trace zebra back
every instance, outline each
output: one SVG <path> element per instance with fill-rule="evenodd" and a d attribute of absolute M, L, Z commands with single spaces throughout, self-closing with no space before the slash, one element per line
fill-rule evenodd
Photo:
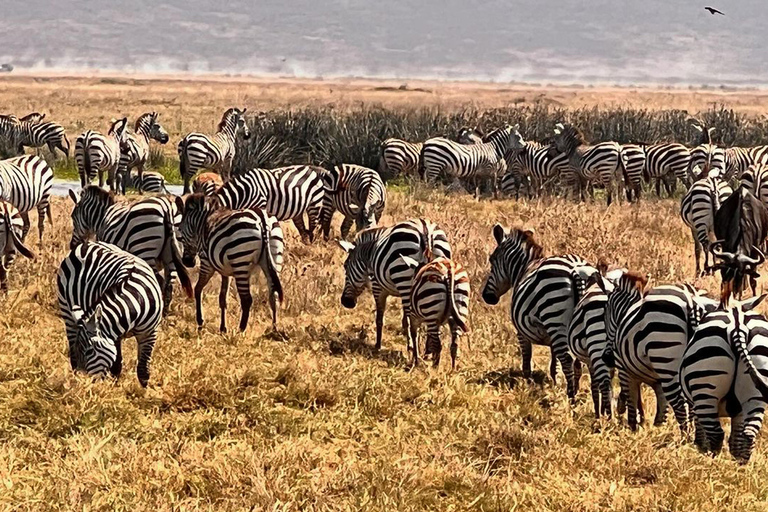
<path fill-rule="evenodd" d="M 54 174 L 52 168 L 42 159 L 32 154 L 0 161 L 0 198 L 12 204 L 23 214 L 37 207 L 39 213 L 49 213 L 49 201 L 53 184 Z"/>

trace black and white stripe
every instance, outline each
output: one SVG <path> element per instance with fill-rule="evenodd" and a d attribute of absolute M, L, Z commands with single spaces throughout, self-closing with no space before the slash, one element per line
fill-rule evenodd
<path fill-rule="evenodd" d="M 0 292 L 7 292 L 8 288 L 7 279 L 7 271 L 14 259 L 17 252 L 28 258 L 33 259 L 35 256 L 33 252 L 24 245 L 22 241 L 23 233 L 23 220 L 19 212 L 14 205 L 4 200 L 0 200 Z"/>
<path fill-rule="evenodd" d="M 98 187 L 90 185 L 83 189 L 80 199 L 71 189 L 70 196 L 75 204 L 72 214 L 73 230 L 69 248 L 74 248 L 94 235 L 98 241 L 113 244 L 147 262 L 156 272 L 157 278 L 164 290 L 164 302 L 167 307 L 171 303 L 174 272 L 178 273 L 182 284 L 187 294 L 191 296 L 191 287 L 189 278 L 181 262 L 180 251 L 175 231 L 179 213 L 173 200 L 168 197 L 154 197 L 131 203 L 116 203 L 114 195 Z"/>
<path fill-rule="evenodd" d="M 489 141 L 481 144 L 465 145 L 440 137 L 429 139 L 424 144 L 421 155 L 422 176 L 429 181 L 435 181 L 441 176 L 472 180 L 475 184 L 475 196 L 479 195 L 478 179 L 489 178 L 496 184 L 497 179 L 507 171 L 505 156 L 508 150 L 522 149 L 523 141 L 516 127 L 508 125 L 493 132 L 485 138 Z"/>
<path fill-rule="evenodd" d="M 508 170 L 502 179 L 501 190 L 510 196 L 514 192 L 517 196 L 520 184 L 531 183 L 535 195 L 539 195 L 544 187 L 556 179 L 562 172 L 568 168 L 568 159 L 566 155 L 562 154 L 551 155 L 549 146 L 543 146 L 539 143 L 534 141 L 526 141 L 521 149 L 510 152 L 507 156 Z"/>
<path fill-rule="evenodd" d="M 106 172 L 106 180 L 112 190 L 115 190 L 116 182 L 116 173 L 120 165 L 121 145 L 125 140 L 125 135 L 127 123 L 127 118 L 123 118 L 113 122 L 107 135 L 91 130 L 85 132 L 77 137 L 75 145 L 75 156 L 81 183 L 83 188 L 98 176 L 99 186 L 103 188 Z"/>
<path fill-rule="evenodd" d="M 180 160 L 180 174 L 184 182 L 184 194 L 190 193 L 190 182 L 195 174 L 200 170 L 205 168 L 218 171 L 225 182 L 229 180 L 232 166 L 236 154 L 237 144 L 237 138 L 240 134 L 245 140 L 251 136 L 245 118 L 246 109 L 230 108 L 224 113 L 218 126 L 217 131 L 212 137 L 201 133 L 191 133 L 182 138 L 178 146 L 178 152 Z"/>
<path fill-rule="evenodd" d="M 358 231 L 371 227 L 375 227 L 380 220 L 386 204 L 386 188 L 382 179 L 376 171 L 362 166 L 351 164 L 343 164 L 335 167 L 323 174 L 324 196 L 322 208 L 320 215 L 320 222 L 325 240 L 329 238 L 331 221 L 335 211 L 339 211 L 345 217 L 341 227 L 341 238 L 346 239 L 354 221 Z"/>
<path fill-rule="evenodd" d="M 693 180 L 689 177 L 690 159 L 690 151 L 685 145 L 674 143 L 660 143 L 660 144 L 643 145 L 646 156 L 646 168 L 647 180 L 654 180 L 657 197 L 661 195 L 661 186 L 663 182 L 668 195 L 672 196 L 676 187 L 676 179 L 687 185 Z"/>
<path fill-rule="evenodd" d="M 768 163 L 751 164 L 739 177 L 743 186 L 756 197 L 765 205 L 768 206 Z"/>
<path fill-rule="evenodd" d="M 393 176 L 408 175 L 415 176 L 420 166 L 420 155 L 423 147 L 423 143 L 416 143 L 394 138 L 389 138 L 382 143 L 381 148 L 378 172 L 383 176 Z"/>
<path fill-rule="evenodd" d="M 158 194 L 169 194 L 164 176 L 158 172 L 146 171 L 140 175 L 138 170 L 134 170 L 129 173 L 118 173 L 118 187 L 124 195 L 127 188 L 131 188 L 143 192 Z"/>
<path fill-rule="evenodd" d="M 24 147 L 38 148 L 46 146 L 55 158 L 57 148 L 65 157 L 69 155 L 70 143 L 66 136 L 64 128 L 58 123 L 44 121 L 45 114 L 33 113 L 19 119 L 14 116 L 0 116 L 0 135 L 15 142 L 17 146 L 17 153 L 24 154 Z"/>
<path fill-rule="evenodd" d="M 29 211 L 35 208 L 38 213 L 38 227 L 40 240 L 42 240 L 44 229 L 44 222 L 46 215 L 52 225 L 52 220 L 49 201 L 53 184 L 54 174 L 50 166 L 41 158 L 31 155 L 27 155 L 0 161 L 0 199 L 7 201 L 16 207 L 23 220 L 23 227 L 22 242 L 25 238 L 30 228 Z"/>
<path fill-rule="evenodd" d="M 207 197 L 213 196 L 216 191 L 223 185 L 223 181 L 218 173 L 210 172 L 204 172 L 195 176 L 192 185 L 192 189 L 193 193 L 201 193 Z"/>
<path fill-rule="evenodd" d="M 354 308 L 360 295 L 370 284 L 376 307 L 376 350 L 381 348 L 383 322 L 387 297 L 392 296 L 400 297 L 403 308 L 403 317 L 402 322 L 404 334 L 408 337 L 408 347 L 413 357 L 413 364 L 418 364 L 418 348 L 416 344 L 416 327 L 410 323 L 410 295 L 415 269 L 404 262 L 401 256 L 409 257 L 419 263 L 426 263 L 437 257 L 450 258 L 452 250 L 444 231 L 431 221 L 424 219 L 413 219 L 396 224 L 390 227 L 369 228 L 358 233 L 353 244 L 340 239 L 339 244 L 348 254 L 344 264 L 345 276 L 345 283 L 341 298 L 342 305 L 347 308 Z"/>
<path fill-rule="evenodd" d="M 634 144 L 621 144 L 620 155 L 622 161 L 624 173 L 624 185 L 628 200 L 632 202 L 632 194 L 633 192 L 636 200 L 640 199 L 642 182 L 646 174 L 647 165 L 646 164 L 647 157 L 645 149 L 642 145 Z"/>
<path fill-rule="evenodd" d="M 278 221 L 292 220 L 304 241 L 310 244 L 314 239 L 314 234 L 323 204 L 324 189 L 322 176 L 328 172 L 320 167 L 305 165 L 300 165 L 271 169 L 250 169 L 238 175 L 218 189 L 215 196 L 224 207 L 232 209 L 264 209 L 268 215 L 276 217 Z M 304 213 L 308 218 L 308 229 L 304 222 Z"/>
<path fill-rule="evenodd" d="M 203 326 L 202 293 L 206 285 L 216 272 L 222 276 L 219 302 L 221 313 L 220 330 L 226 333 L 226 302 L 230 277 L 234 277 L 241 304 L 240 332 L 246 329 L 253 300 L 250 289 L 251 277 L 257 267 L 261 268 L 267 279 L 273 329 L 277 327 L 277 310 L 283 299 L 283 291 L 279 276 L 283 263 L 284 241 L 279 222 L 273 217 L 267 217 L 261 209 L 249 210 L 231 210 L 220 206 L 216 201 L 201 194 L 194 194 L 184 199 L 176 197 L 177 208 L 184 213 L 180 229 L 184 252 L 184 264 L 190 267 L 194 266 L 196 257 L 200 255 L 200 272 L 194 291 L 196 303 L 196 316 L 198 327 Z"/>
<path fill-rule="evenodd" d="M 566 378 L 568 397 L 575 398 L 574 363 L 568 348 L 568 330 L 579 295 L 574 278 L 577 269 L 591 266 L 580 257 L 573 255 L 544 258 L 542 247 L 535 242 L 532 232 L 518 229 L 507 232 L 498 224 L 492 229 L 497 245 L 490 257 L 491 270 L 485 284 L 482 294 L 484 302 L 495 305 L 508 290 L 513 289 L 511 314 L 512 321 L 517 330 L 522 355 L 524 376 L 529 377 L 531 373 L 532 344 L 550 346 L 553 358 L 550 368 L 550 373 L 554 381 L 555 359 L 560 362 Z"/>
<path fill-rule="evenodd" d="M 752 309 L 766 296 L 762 295 L 741 303 L 734 301 L 725 309 L 708 314 L 699 326 L 685 350 L 679 372 L 683 393 L 691 405 L 696 427 L 696 444 L 700 449 L 716 454 L 722 449 L 724 435 L 719 418 L 727 415 L 731 418 L 731 432 L 729 443 L 730 454 L 741 462 L 748 462 L 762 424 L 768 393 L 768 320 Z"/>
<path fill-rule="evenodd" d="M 60 314 L 65 324 L 72 369 L 86 372 L 91 375 L 103 375 L 109 372 L 117 378 L 122 369 L 122 339 L 128 336 L 136 336 L 138 348 L 137 374 L 140 384 L 146 387 L 150 376 L 149 365 L 161 322 L 162 302 L 161 291 L 153 270 L 142 260 L 113 245 L 99 242 L 82 244 L 74 248 L 60 265 L 57 276 L 58 305 Z"/>
<path fill-rule="evenodd" d="M 148 160 L 150 139 L 165 145 L 169 139 L 168 134 L 158 121 L 159 114 L 155 112 L 148 112 L 140 116 L 136 121 L 133 133 L 127 133 L 121 147 L 121 154 L 119 168 L 122 183 L 121 192 L 125 195 L 127 182 L 126 178 L 135 167 L 138 172 L 138 180 L 134 182 L 139 192 L 143 192 L 144 176 L 144 168 Z"/>
<path fill-rule="evenodd" d="M 702 271 L 700 263 L 702 250 L 704 254 L 704 272 L 708 271 L 710 267 L 710 240 L 714 235 L 714 222 L 715 214 L 722 204 L 733 192 L 728 183 L 714 172 L 712 176 L 707 176 L 699 179 L 691 186 L 681 200 L 681 216 L 684 222 L 691 230 L 694 241 L 694 252 L 696 263 L 696 269 L 697 277 Z"/>
<path fill-rule="evenodd" d="M 671 406 L 678 424 L 685 432 L 688 424 L 688 411 L 681 390 L 678 372 L 685 348 L 704 314 L 716 310 L 718 303 L 703 296 L 702 292 L 690 285 L 667 285 L 645 290 L 647 281 L 644 277 L 629 273 L 622 276 L 612 289 L 605 289 L 608 299 L 605 312 L 608 343 L 604 358 L 609 365 L 618 367 L 621 390 L 627 397 L 628 425 L 634 430 L 637 426 L 637 414 L 640 404 L 640 385 L 645 384 L 653 388 L 656 394 L 657 411 L 654 423 L 659 425 L 665 422 L 667 406 Z"/>
<path fill-rule="evenodd" d="M 752 166 L 764 164 L 768 164 L 768 145 L 762 145 L 751 147 L 731 147 L 725 149 L 725 159 L 726 161 L 725 174 L 726 179 L 736 178 L 737 179 L 742 179 L 742 175 Z"/>

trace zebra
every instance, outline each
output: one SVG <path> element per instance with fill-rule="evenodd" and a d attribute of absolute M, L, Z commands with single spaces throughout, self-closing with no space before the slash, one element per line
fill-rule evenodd
<path fill-rule="evenodd" d="M 644 177 L 648 182 L 647 173 L 647 167 L 646 162 L 647 158 L 645 149 L 642 145 L 634 144 L 622 144 L 620 147 L 620 156 L 624 173 L 624 182 L 627 200 L 631 202 L 633 193 L 636 201 L 639 201 L 642 189 L 642 182 Z"/>
<path fill-rule="evenodd" d="M 35 259 L 35 253 L 25 246 L 22 241 L 23 227 L 23 221 L 17 208 L 12 204 L 4 200 L 0 200 L 0 292 L 8 292 L 7 275 L 7 270 L 14 259 L 17 251 L 28 259 Z"/>
<path fill-rule="evenodd" d="M 420 263 L 427 263 L 438 257 L 450 259 L 453 251 L 444 231 L 431 221 L 420 218 L 401 222 L 389 227 L 379 227 L 367 229 L 357 233 L 354 243 L 339 239 L 339 245 L 348 254 L 344 263 L 345 283 L 341 298 L 341 305 L 348 309 L 354 308 L 360 295 L 370 285 L 376 307 L 376 350 L 381 349 L 383 323 L 386 306 L 386 301 L 389 296 L 400 296 L 403 308 L 402 327 L 408 341 L 408 348 L 412 354 L 412 365 L 418 365 L 418 347 L 416 343 L 416 328 L 411 322 L 410 292 L 415 270 L 403 261 L 401 256 L 406 256 Z"/>
<path fill-rule="evenodd" d="M 51 224 L 53 223 L 50 207 L 50 197 L 52 190 L 54 175 L 53 170 L 42 158 L 32 155 L 25 155 L 4 160 L 0 160 L 0 199 L 7 201 L 16 207 L 23 221 L 23 227 L 21 240 L 24 241 L 30 228 L 29 211 L 35 208 L 38 213 L 38 228 L 39 238 L 41 243 L 44 231 L 44 224 L 46 216 Z"/>
<path fill-rule="evenodd" d="M 379 164 L 378 172 L 383 176 L 401 176 L 410 175 L 415 176 L 420 166 L 420 157 L 423 146 L 423 143 L 416 143 L 394 138 L 388 138 L 381 144 Z"/>
<path fill-rule="evenodd" d="M 645 151 L 646 159 L 646 179 L 655 181 L 656 196 L 661 197 L 661 183 L 663 182 L 668 196 L 672 196 L 676 187 L 676 181 L 678 180 L 685 184 L 690 184 L 689 172 L 691 155 L 689 150 L 686 146 L 676 143 L 662 143 L 658 144 L 641 145 Z"/>
<path fill-rule="evenodd" d="M 440 137 L 432 138 L 426 141 L 422 149 L 420 165 L 421 169 L 420 174 L 428 181 L 434 181 L 441 175 L 451 176 L 462 179 L 470 179 L 474 181 L 475 187 L 474 191 L 475 197 L 479 197 L 479 188 L 478 179 L 482 177 L 491 177 L 494 183 L 494 192 L 497 190 L 497 178 L 505 173 L 507 169 L 507 164 L 504 158 L 506 151 L 522 148 L 523 141 L 517 126 L 506 125 L 488 135 L 486 143 L 470 145 L 465 145 Z"/>
<path fill-rule="evenodd" d="M 422 322 L 427 324 L 426 353 L 433 355 L 433 367 L 439 367 L 442 345 L 440 339 L 440 329 L 443 324 L 448 323 L 451 331 L 451 365 L 454 370 L 458 351 L 458 340 L 461 334 L 469 331 L 467 324 L 469 310 L 470 288 L 469 276 L 465 268 L 452 260 L 440 257 L 423 265 L 408 256 L 400 255 L 401 260 L 408 266 L 417 270 L 412 282 L 410 291 L 411 323 L 417 329 Z"/>
<path fill-rule="evenodd" d="M 115 191 L 115 176 L 120 164 L 121 154 L 121 146 L 124 142 L 127 123 L 127 117 L 113 122 L 106 136 L 90 129 L 77 137 L 75 144 L 75 156 L 82 189 L 89 184 L 98 174 L 99 186 L 103 188 L 105 171 L 107 176 L 107 182 L 111 189 Z"/>
<path fill-rule="evenodd" d="M 768 161 L 767 163 L 751 164 L 740 176 L 740 180 L 743 186 L 764 204 L 768 207 Z"/>
<path fill-rule="evenodd" d="M 704 254 L 704 273 L 710 271 L 710 240 L 714 235 L 714 217 L 721 204 L 734 192 L 726 181 L 717 176 L 716 170 L 711 176 L 704 177 L 696 181 L 688 190 L 681 200 L 681 216 L 684 222 L 691 230 L 694 241 L 694 254 L 696 262 L 696 276 L 702 275 L 700 263 L 702 250 Z"/>
<path fill-rule="evenodd" d="M 223 115 L 218 125 L 216 134 L 212 136 L 199 133 L 190 133 L 183 137 L 178 146 L 178 152 L 180 160 L 180 174 L 184 182 L 183 194 L 188 194 L 190 190 L 190 182 L 193 177 L 200 169 L 209 168 L 217 170 L 225 182 L 229 180 L 237 148 L 236 140 L 239 135 L 245 140 L 250 139 L 250 132 L 245 119 L 245 114 L 247 109 L 229 108 Z"/>
<path fill-rule="evenodd" d="M 608 298 L 595 279 L 590 279 L 585 282 L 585 292 L 575 307 L 572 319 L 568 329 L 568 348 L 575 357 L 587 366 L 590 374 L 591 393 L 594 407 L 595 417 L 600 418 L 601 414 L 611 417 L 612 411 L 612 388 L 613 370 L 608 367 L 603 358 L 603 354 L 607 345 L 605 322 L 605 309 Z M 627 269 L 616 269 L 606 272 L 604 279 L 604 285 L 608 290 L 612 290 L 614 284 Z"/>
<path fill-rule="evenodd" d="M 145 192 L 157 194 L 170 194 L 166 186 L 165 176 L 157 172 L 147 171 L 140 175 L 138 171 L 134 170 L 127 173 L 118 173 L 117 177 L 118 183 L 118 188 L 121 189 L 123 194 L 128 187 Z"/>
<path fill-rule="evenodd" d="M 691 405 L 696 427 L 695 442 L 700 449 L 716 454 L 721 450 L 724 436 L 718 417 L 731 416 L 731 434 L 729 440 L 729 447 L 732 457 L 745 464 L 749 459 L 762 424 L 768 393 L 768 320 L 753 309 L 766 297 L 761 295 L 742 302 L 731 301 L 725 309 L 713 312 L 704 317 L 684 352 L 679 370 L 679 377 L 683 393 Z"/>
<path fill-rule="evenodd" d="M 196 320 L 199 329 L 203 327 L 202 291 L 217 271 L 222 277 L 219 301 L 221 315 L 220 332 L 227 332 L 226 319 L 226 306 L 230 277 L 234 277 L 241 304 L 240 332 L 246 330 L 253 301 L 250 290 L 250 279 L 256 267 L 260 267 L 267 278 L 273 330 L 277 328 L 278 307 L 283 300 L 283 290 L 279 275 L 282 268 L 284 247 L 283 234 L 278 221 L 273 217 L 268 217 L 262 209 L 248 210 L 232 210 L 219 206 L 214 200 L 196 192 L 185 199 L 176 197 L 176 206 L 183 215 L 180 231 L 184 251 L 183 262 L 190 268 L 194 266 L 196 257 L 200 255 L 200 272 L 194 291 L 196 306 Z"/>
<path fill-rule="evenodd" d="M 699 120 L 691 119 L 692 126 L 700 135 L 697 145 L 690 150 L 689 175 L 689 185 L 691 179 L 695 180 L 702 176 L 708 175 L 711 171 L 718 170 L 721 174 L 725 175 L 726 171 L 726 156 L 725 149 L 712 143 L 712 134 L 716 128 L 712 127 L 706 128 Z M 697 167 L 699 170 L 698 175 L 696 171 Z"/>
<path fill-rule="evenodd" d="M 725 159 L 726 163 L 725 170 L 725 179 L 731 180 L 731 178 L 742 179 L 743 175 L 750 167 L 768 163 L 768 145 L 748 147 L 731 147 L 725 149 Z"/>
<path fill-rule="evenodd" d="M 345 215 L 341 228 L 341 237 L 346 239 L 354 221 L 358 231 L 371 227 L 375 227 L 380 220 L 384 210 L 387 196 L 385 184 L 378 173 L 373 170 L 362 166 L 351 164 L 342 164 L 333 168 L 322 175 L 324 190 L 322 209 L 319 218 L 325 240 L 329 239 L 331 221 L 335 210 Z"/>
<path fill-rule="evenodd" d="M 201 193 L 206 196 L 211 196 L 223 185 L 223 181 L 220 176 L 220 175 L 214 172 L 205 172 L 197 174 L 194 179 L 192 185 L 192 193 Z"/>
<path fill-rule="evenodd" d="M 569 164 L 566 176 L 573 186 L 574 191 L 578 188 L 580 199 L 584 199 L 584 181 L 601 183 L 606 188 L 606 200 L 608 205 L 612 203 L 614 183 L 619 179 L 619 169 L 624 166 L 621 156 L 621 145 L 615 142 L 605 142 L 592 145 L 588 145 L 580 131 L 573 126 L 558 123 L 555 128 L 555 136 L 554 143 L 550 148 L 550 155 L 563 154 L 567 157 Z"/>
<path fill-rule="evenodd" d="M 24 147 L 39 148 L 46 145 L 51 153 L 55 157 L 57 149 L 63 153 L 65 157 L 69 155 L 70 144 L 64 129 L 60 124 L 53 122 L 44 122 L 45 114 L 32 113 L 19 119 L 14 116 L 0 116 L 6 119 L 0 119 L 0 133 L 4 133 L 6 137 L 14 141 L 17 145 L 17 153 L 24 154 Z"/>
<path fill-rule="evenodd" d="M 60 265 L 57 275 L 57 294 L 59 311 L 65 325 L 70 363 L 73 371 L 84 371 L 91 375 L 103 375 L 108 372 L 115 377 L 119 377 L 122 370 L 122 339 L 129 336 L 135 336 L 138 348 L 137 375 L 141 386 L 146 387 L 150 377 L 150 363 L 160 324 L 162 307 L 161 288 L 152 269 L 143 260 L 111 244 L 100 242 L 89 242 L 74 247 Z"/>
<path fill-rule="evenodd" d="M 647 290 L 647 278 L 636 273 L 628 272 L 621 276 L 610 290 L 599 277 L 597 282 L 608 298 L 605 310 L 607 344 L 603 358 L 609 367 L 618 367 L 621 388 L 627 399 L 628 423 L 632 430 L 637 429 L 637 414 L 640 403 L 640 384 L 645 384 L 655 389 L 657 408 L 654 424 L 659 425 L 665 422 L 667 405 L 671 406 L 681 430 L 685 432 L 688 425 L 688 413 L 685 401 L 681 393 L 678 371 L 684 350 L 703 316 L 717 308 L 718 302 L 705 297 L 703 292 L 688 284 L 660 286 Z"/>
<path fill-rule="evenodd" d="M 174 201 L 166 197 L 154 197 L 131 203 L 116 203 L 114 194 L 94 185 L 87 185 L 79 198 L 71 188 L 69 194 L 75 206 L 72 212 L 73 231 L 70 242 L 71 249 L 82 243 L 93 234 L 99 241 L 113 244 L 147 262 L 155 271 L 164 293 L 163 297 L 166 310 L 172 300 L 173 280 L 173 271 L 178 274 L 184 291 L 191 297 L 191 286 L 189 277 L 182 264 L 175 232 L 177 212 Z M 164 277 L 159 275 L 162 270 Z"/>
<path fill-rule="evenodd" d="M 520 149 L 507 154 L 508 171 L 502 178 L 501 188 L 505 193 L 510 194 L 517 183 L 525 182 L 527 178 L 532 183 L 537 194 L 542 190 L 545 184 L 556 179 L 567 166 L 568 162 L 567 156 L 563 154 L 551 155 L 548 147 L 534 141 L 525 141 Z"/>
<path fill-rule="evenodd" d="M 118 175 L 123 177 L 121 191 L 124 196 L 127 179 L 132 169 L 137 168 L 138 172 L 137 188 L 139 193 L 143 193 L 144 178 L 144 170 L 149 154 L 149 140 L 153 140 L 165 145 L 169 139 L 168 134 L 158 121 L 159 114 L 155 112 L 149 112 L 141 115 L 136 121 L 133 133 L 126 133 L 125 139 L 122 144 Z"/>
<path fill-rule="evenodd" d="M 323 168 L 306 165 L 298 165 L 269 170 L 263 169 L 250 169 L 234 177 L 217 190 L 214 195 L 223 207 L 234 209 L 264 209 L 268 215 L 276 217 L 278 221 L 292 220 L 304 242 L 311 244 L 314 240 L 314 234 L 322 207 L 324 195 L 323 175 L 328 172 Z M 303 217 L 306 212 L 308 219 L 308 230 Z"/>
<path fill-rule="evenodd" d="M 483 300 L 490 305 L 495 305 L 506 292 L 513 288 L 511 311 L 512 321 L 517 330 L 522 356 L 523 377 L 530 378 L 531 372 L 532 344 L 550 346 L 552 355 L 549 375 L 555 380 L 556 361 L 560 362 L 566 378 L 568 398 L 573 399 L 575 395 L 574 363 L 568 349 L 568 330 L 578 297 L 574 275 L 578 268 L 590 267 L 593 273 L 597 270 L 580 257 L 571 254 L 557 257 L 545 257 L 543 248 L 534 240 L 532 231 L 515 228 L 508 232 L 497 223 L 492 230 L 497 245 L 490 257 L 491 269 L 482 291 Z"/>

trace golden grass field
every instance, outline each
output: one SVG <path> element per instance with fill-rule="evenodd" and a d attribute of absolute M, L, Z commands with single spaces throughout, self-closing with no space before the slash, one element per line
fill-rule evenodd
<path fill-rule="evenodd" d="M 263 278 L 259 278 L 251 324 L 245 334 L 218 334 L 217 278 L 210 284 L 205 297 L 206 327 L 196 332 L 193 303 L 177 295 L 155 349 L 149 388 L 141 389 L 135 376 L 135 344 L 126 342 L 124 373 L 119 381 L 91 379 L 70 371 L 62 321 L 56 316 L 55 273 L 68 248 L 70 199 L 55 198 L 53 221 L 38 249 L 34 228 L 28 241 L 38 252 L 37 261 L 17 261 L 10 272 L 10 293 L 0 299 L 0 510 L 217 510 L 323 510 L 634 511 L 765 510 L 768 499 L 768 446 L 763 434 L 749 464 L 740 467 L 726 451 L 716 458 L 700 455 L 692 444 L 684 441 L 672 419 L 658 429 L 647 424 L 634 434 L 617 419 L 595 422 L 585 375 L 575 409 L 567 403 L 562 377 L 555 387 L 538 370 L 533 384 L 519 379 L 520 355 L 509 317 L 509 296 L 492 308 L 479 298 L 492 248 L 492 224 L 532 226 L 549 254 L 575 252 L 595 262 L 599 257 L 651 274 L 653 284 L 689 280 L 693 275 L 692 239 L 679 217 L 677 201 L 648 199 L 636 205 L 577 204 L 565 201 L 476 201 L 468 196 L 414 186 L 392 187 L 383 224 L 421 215 L 436 221 L 448 234 L 458 260 L 469 269 L 473 290 L 470 347 L 462 340 L 457 370 L 451 373 L 446 352 L 441 368 L 406 371 L 405 338 L 399 334 L 400 306 L 391 298 L 381 353 L 373 352 L 373 304 L 369 292 L 351 312 L 340 305 L 343 253 L 333 242 L 303 246 L 293 226 L 286 226 L 286 262 L 282 277 L 286 298 L 280 317 L 281 336 L 272 335 Z M 123 86 L 103 89 L 99 100 L 81 98 L 65 82 L 55 94 L 70 94 L 71 103 L 51 109 L 61 118 L 99 118 L 107 105 L 122 105 Z M 194 111 L 208 122 L 230 98 L 200 96 L 184 112 Z M 17 104 L 47 111 L 52 98 L 32 102 L 37 84 L 17 91 Z M 145 97 L 160 100 L 175 95 L 152 83 Z M 236 325 L 240 306 L 233 291 L 230 295 L 229 325 Z M 535 348 L 535 367 L 546 370 L 550 351 Z M 696 283 L 713 291 L 719 283 L 708 277 Z M 1 102 L 11 93 L 0 89 Z"/>

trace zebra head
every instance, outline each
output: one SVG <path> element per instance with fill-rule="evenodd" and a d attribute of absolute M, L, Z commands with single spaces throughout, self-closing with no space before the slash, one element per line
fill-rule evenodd
<path fill-rule="evenodd" d="M 231 138 L 234 139 L 240 136 L 245 140 L 250 139 L 250 132 L 245 118 L 246 108 L 241 110 L 233 107 L 228 109 L 224 114 L 218 126 L 218 131 L 228 133 Z"/>
<path fill-rule="evenodd" d="M 117 358 L 117 351 L 114 341 L 107 337 L 102 328 L 104 317 L 101 304 L 98 304 L 91 315 L 86 316 L 82 310 L 78 308 L 73 311 L 77 324 L 77 331 L 76 340 L 72 348 L 76 369 L 93 376 L 104 376 L 114 364 Z"/>
<path fill-rule="evenodd" d="M 134 131 L 137 133 L 143 133 L 147 139 L 151 139 L 165 145 L 169 140 L 169 136 L 167 132 L 158 121 L 159 114 L 156 112 L 150 112 L 139 117 L 136 122 Z"/>
<path fill-rule="evenodd" d="M 533 231 L 516 228 L 507 233 L 500 224 L 496 224 L 493 229 L 493 233 L 497 246 L 490 256 L 491 270 L 482 291 L 483 300 L 488 304 L 493 305 L 497 304 L 502 296 L 519 282 L 529 264 L 533 261 L 543 258 L 543 249 L 533 238 Z"/>
<path fill-rule="evenodd" d="M 582 133 L 576 128 L 569 124 L 557 123 L 554 130 L 554 135 L 550 149 L 549 156 L 554 157 L 560 154 L 564 154 L 570 156 L 575 152 L 578 147 L 587 144 Z"/>
<path fill-rule="evenodd" d="M 484 140 L 480 134 L 477 128 L 462 127 L 459 131 L 457 138 L 457 140 L 460 144 L 469 145 L 480 144 L 484 142 Z"/>
<path fill-rule="evenodd" d="M 181 242 L 183 249 L 182 263 L 189 268 L 195 267 L 197 255 L 202 251 L 203 241 L 203 233 L 207 220 L 214 208 L 214 202 L 208 198 L 202 193 L 195 193 L 183 198 L 178 196 L 174 199 L 179 213 L 183 216 L 179 230 Z"/>
<path fill-rule="evenodd" d="M 346 308 L 354 308 L 358 298 L 370 284 L 371 263 L 373 248 L 383 228 L 373 228 L 359 233 L 353 243 L 342 240 L 338 242 L 348 255 L 344 263 L 345 277 L 345 282 L 340 303 Z"/>
<path fill-rule="evenodd" d="M 639 302 L 644 296 L 648 282 L 648 277 L 634 272 L 626 272 L 622 271 L 621 276 L 613 282 L 611 287 L 608 279 L 599 276 L 597 282 L 601 290 L 607 297 L 605 312 L 606 340 L 609 348 L 615 346 L 616 336 L 620 323 L 625 319 L 630 307 Z M 611 366 L 611 361 L 606 361 Z"/>
<path fill-rule="evenodd" d="M 114 193 L 105 190 L 95 185 L 88 185 L 83 190 L 80 197 L 70 188 L 69 195 L 75 206 L 71 215 L 73 226 L 72 236 L 70 242 L 70 249 L 73 249 L 82 243 L 90 237 L 95 235 L 104 219 L 108 209 L 116 203 Z"/>

